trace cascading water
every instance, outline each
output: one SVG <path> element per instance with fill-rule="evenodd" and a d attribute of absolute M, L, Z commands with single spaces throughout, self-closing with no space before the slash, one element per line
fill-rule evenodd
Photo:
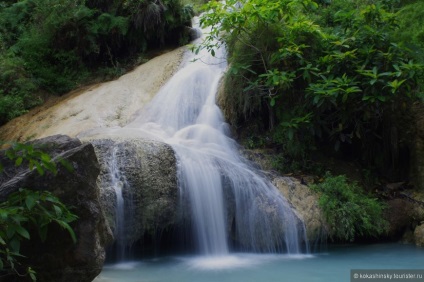
<path fill-rule="evenodd" d="M 181 200 L 191 207 L 192 225 L 197 248 L 202 255 L 224 255 L 229 253 L 229 241 L 242 250 L 260 252 L 280 252 L 297 253 L 301 251 L 301 242 L 306 242 L 304 225 L 292 210 L 287 202 L 276 189 L 238 153 L 238 147 L 235 141 L 229 137 L 229 129 L 219 108 L 215 103 L 217 90 L 221 76 L 226 68 L 225 49 L 215 51 L 215 58 L 204 51 L 193 62 L 194 54 L 186 53 L 185 63 L 181 68 L 160 91 L 142 114 L 125 128 L 144 131 L 146 135 L 159 139 L 171 145 L 175 150 L 178 162 L 178 172 Z"/>
<path fill-rule="evenodd" d="M 110 176 L 111 180 L 110 182 L 115 192 L 116 197 L 115 218 L 115 230 L 114 235 L 116 239 L 116 257 L 117 261 L 122 261 L 128 258 L 128 250 L 130 246 L 126 238 L 126 208 L 130 214 L 132 209 L 130 203 L 125 203 L 123 193 L 123 189 L 128 186 L 125 180 L 124 176 L 121 172 L 119 168 L 119 147 L 115 147 L 111 149 L 111 159 L 109 160 Z M 127 207 L 124 205 L 127 204 Z"/>

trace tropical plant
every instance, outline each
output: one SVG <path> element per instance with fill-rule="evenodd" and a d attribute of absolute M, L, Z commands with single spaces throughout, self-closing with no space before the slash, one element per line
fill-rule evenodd
<path fill-rule="evenodd" d="M 10 277 L 19 276 L 28 276 L 34 281 L 36 281 L 36 272 L 32 267 L 21 262 L 25 256 L 21 251 L 21 246 L 23 242 L 31 239 L 37 233 L 42 242 L 46 240 L 48 229 L 52 224 L 56 224 L 65 229 L 72 239 L 75 244 L 76 236 L 70 224 L 77 219 L 77 216 L 55 196 L 47 191 L 35 191 L 24 189 L 12 193 L 8 196 L 7 200 L 0 203 L 0 277 Z M 36 169 L 41 176 L 47 172 L 56 174 L 57 170 L 56 163 L 51 159 L 49 155 L 37 149 L 30 145 L 16 143 L 9 149 L 5 153 L 8 158 L 14 162 L 16 166 L 20 166 L 26 163 L 30 169 Z M 69 167 L 65 161 L 61 160 L 61 163 Z M 0 170 L 2 170 L 1 163 Z"/>
<path fill-rule="evenodd" d="M 319 204 L 324 213 L 329 229 L 329 235 L 331 239 L 338 241 L 343 241 L 352 242 L 359 238 L 363 238 L 376 237 L 383 234 L 387 231 L 388 225 L 387 221 L 383 217 L 383 213 L 385 205 L 377 199 L 364 193 L 360 187 L 355 183 L 349 183 L 344 175 L 334 176 L 327 173 L 321 183 L 312 185 L 310 188 L 320 193 Z"/>
<path fill-rule="evenodd" d="M 0 124 L 5 122 L 23 113 L 30 108 L 42 102 L 39 94 L 51 93 L 60 95 L 73 89 L 100 73 L 119 75 L 124 73 L 140 55 L 153 49 L 189 43 L 188 29 L 191 25 L 191 18 L 194 14 L 191 5 L 182 5 L 179 0 L 98 0 L 94 1 L 78 0 L 24 0 L 22 1 L 0 1 Z"/>
<path fill-rule="evenodd" d="M 309 0 L 285 0 L 281 1 L 265 0 L 255 0 L 243 2 L 230 0 L 223 2 L 209 2 L 205 7 L 206 12 L 201 19 L 202 24 L 210 27 L 211 31 L 202 45 L 197 46 L 195 52 L 205 47 L 213 56 L 215 47 L 222 44 L 227 45 L 230 65 L 225 79 L 226 95 L 221 100 L 224 110 L 236 127 L 251 117 L 261 117 L 264 121 L 264 128 L 268 128 L 273 132 L 275 145 L 297 148 L 291 152 L 293 158 L 306 158 L 311 148 L 315 148 L 316 143 L 330 145 L 337 150 L 343 145 L 356 144 L 350 148 L 361 148 L 364 162 L 373 162 L 381 152 L 373 150 L 381 141 L 381 136 L 386 135 L 384 123 L 392 114 L 404 111 L 421 96 L 419 82 L 423 72 L 423 66 L 415 60 L 413 54 L 392 36 L 392 30 L 397 28 L 395 15 L 386 1 L 323 1 L 319 3 Z M 389 164 L 391 159 L 384 159 Z"/>

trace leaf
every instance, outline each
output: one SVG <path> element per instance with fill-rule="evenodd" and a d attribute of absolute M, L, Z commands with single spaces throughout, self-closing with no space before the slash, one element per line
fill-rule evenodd
<path fill-rule="evenodd" d="M 31 281 L 35 281 L 37 280 L 36 276 L 36 272 L 29 267 L 28 270 L 28 274 L 29 272 L 30 278 L 33 280 Z"/>
<path fill-rule="evenodd" d="M 25 202 L 28 209 L 29 210 L 30 210 L 35 206 L 36 202 L 36 201 L 33 196 L 30 195 L 26 197 Z"/>
<path fill-rule="evenodd" d="M 385 102 L 386 101 L 386 97 L 382 96 L 377 96 L 377 99 L 381 101 L 381 102 Z"/>
<path fill-rule="evenodd" d="M 57 216 L 60 217 L 62 214 L 62 209 L 59 207 L 55 205 L 53 205 L 54 208 Z"/>
<path fill-rule="evenodd" d="M 22 164 L 23 160 L 23 158 L 22 157 L 18 157 L 15 162 L 15 166 L 20 166 Z"/>
<path fill-rule="evenodd" d="M 6 232 L 7 238 L 11 239 L 15 234 L 15 225 L 9 225 L 7 228 Z"/>
<path fill-rule="evenodd" d="M 294 134 L 294 130 L 290 128 L 288 131 L 288 136 L 289 140 L 293 140 Z"/>
<path fill-rule="evenodd" d="M 215 57 L 215 53 L 214 49 L 211 49 L 211 54 L 214 58 Z"/>
<path fill-rule="evenodd" d="M 74 168 L 70 162 L 62 158 L 59 158 L 59 163 L 66 169 L 70 172 L 71 172 L 75 169 Z"/>
<path fill-rule="evenodd" d="M 22 236 L 23 237 L 29 240 L 30 239 L 30 235 L 29 233 L 26 229 L 19 225 L 19 226 L 16 227 L 16 232 Z"/>
<path fill-rule="evenodd" d="M 6 245 L 6 243 L 2 237 L 0 235 L 0 244 L 5 245 Z"/>
<path fill-rule="evenodd" d="M 60 226 L 67 230 L 71 237 L 74 243 L 78 242 L 77 241 L 76 235 L 75 234 L 73 230 L 68 223 L 64 222 L 65 221 L 55 220 Z"/>
<path fill-rule="evenodd" d="M 20 241 L 16 238 L 14 238 L 14 239 L 10 241 L 9 245 L 10 245 L 12 251 L 18 253 L 19 253 L 20 249 Z"/>
<path fill-rule="evenodd" d="M 270 106 L 273 106 L 271 107 L 275 106 L 276 102 L 275 103 L 275 98 L 271 98 L 270 102 Z"/>
<path fill-rule="evenodd" d="M 35 162 L 35 163 L 36 168 L 38 172 L 42 177 L 44 174 L 44 170 L 38 162 Z"/>
<path fill-rule="evenodd" d="M 6 220 L 9 214 L 9 213 L 8 211 L 4 209 L 0 209 L 0 219 L 2 220 Z"/>

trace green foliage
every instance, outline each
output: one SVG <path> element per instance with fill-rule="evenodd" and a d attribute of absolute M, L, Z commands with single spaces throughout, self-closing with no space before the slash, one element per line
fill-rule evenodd
<path fill-rule="evenodd" d="M 31 239 L 31 230 L 36 229 L 41 240 L 45 242 L 48 229 L 51 223 L 55 223 L 66 230 L 69 234 L 74 242 L 76 242 L 76 236 L 69 224 L 78 218 L 56 197 L 49 192 L 43 192 L 20 189 L 19 191 L 11 194 L 7 201 L 0 203 L 0 272 L 15 272 L 19 275 L 23 274 L 18 272 L 22 266 L 20 262 L 20 258 L 25 256 L 20 253 L 21 241 Z M 28 266 L 25 270 L 35 282 L 35 272 Z"/>
<path fill-rule="evenodd" d="M 36 97 L 33 93 L 37 88 L 31 74 L 26 71 L 24 67 L 25 62 L 20 58 L 6 54 L 2 56 L 0 53 L 0 85 L 2 86 L 0 89 L 0 124 L 12 119 L 26 112 L 27 109 L 40 103 L 40 99 Z"/>
<path fill-rule="evenodd" d="M 398 22 L 400 28 L 394 31 L 394 36 L 404 43 L 407 46 L 412 49 L 418 60 L 424 63 L 424 31 L 422 27 L 422 20 L 424 17 L 424 2 L 420 1 L 412 1 L 413 3 L 406 5 L 399 10 L 396 14 L 396 18 Z"/>
<path fill-rule="evenodd" d="M 47 191 L 33 191 L 25 189 L 19 189 L 19 191 L 10 194 L 7 200 L 0 204 L 0 275 L 9 275 L 28 276 L 34 281 L 36 281 L 36 273 L 31 267 L 22 263 L 22 260 L 25 256 L 21 252 L 21 245 L 23 241 L 30 240 L 33 232 L 37 232 L 42 242 L 46 240 L 49 226 L 54 223 L 65 229 L 72 239 L 75 244 L 76 236 L 73 230 L 69 224 L 76 220 L 77 216 L 70 211 L 59 199 Z M 41 176 L 47 171 L 56 174 L 57 170 L 56 163 L 51 160 L 50 156 L 36 149 L 31 145 L 15 143 L 11 148 L 6 151 L 6 156 L 15 163 L 16 167 L 27 163 L 30 169 L 35 168 Z M 60 162 L 68 167 L 67 163 L 62 160 Z M 1 163 L 0 170 L 2 170 Z"/>
<path fill-rule="evenodd" d="M 376 237 L 386 232 L 388 227 L 387 221 L 382 217 L 385 206 L 379 201 L 362 192 L 361 188 L 355 183 L 349 183 L 344 175 L 334 176 L 327 174 L 323 182 L 311 186 L 312 189 L 320 193 L 319 204 L 323 211 L 330 228 L 329 236 L 334 240 L 346 241 L 350 242 L 362 237 Z"/>
<path fill-rule="evenodd" d="M 338 0 L 321 2 L 293 0 L 274 1 L 270 0 L 256 0 L 243 2 L 232 0 L 223 2 L 211 1 L 205 7 L 206 13 L 201 19 L 201 24 L 211 27 L 211 31 L 205 42 L 196 49 L 205 48 L 214 54 L 214 49 L 222 43 L 228 46 L 230 68 L 225 80 L 227 97 L 222 98 L 225 113 L 233 117 L 231 121 L 236 127 L 251 117 L 264 116 L 269 118 L 265 124 L 274 134 L 274 141 L 278 145 L 293 149 L 288 152 L 294 158 L 306 158 L 316 142 L 331 144 L 337 151 L 342 145 L 357 144 L 356 148 L 374 148 L 369 144 L 377 144 L 384 133 L 383 121 L 393 112 L 398 113 L 404 111 L 421 96 L 419 83 L 423 75 L 423 65 L 416 61 L 410 49 L 404 47 L 392 34 L 397 27 L 393 1 L 344 1 Z M 362 154 L 366 162 L 372 162 L 377 158 L 369 151 Z"/>
<path fill-rule="evenodd" d="M 105 73 L 105 68 L 110 68 L 109 74 L 121 74 L 125 71 L 122 67 L 149 50 L 169 45 L 185 44 L 189 40 L 187 27 L 191 26 L 192 9 L 191 5 L 182 5 L 179 0 L 158 1 L 154 0 L 101 0 L 93 1 L 77 0 L 25 0 L 21 1 L 0 1 L 0 124 L 5 122 L 23 113 L 28 109 L 40 103 L 40 99 L 34 93 L 42 91 L 57 94 L 65 93 L 90 79 L 97 71 Z"/>

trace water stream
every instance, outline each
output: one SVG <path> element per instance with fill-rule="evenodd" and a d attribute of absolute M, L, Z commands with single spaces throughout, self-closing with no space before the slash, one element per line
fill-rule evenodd
<path fill-rule="evenodd" d="M 349 245 L 333 247 L 329 247 L 326 252 L 309 255 L 257 254 L 233 254 L 223 259 L 217 259 L 193 256 L 189 257 L 165 257 L 142 261 L 111 265 L 107 265 L 95 282 L 165 282 L 169 281 L 178 282 L 256 282 L 260 281 L 269 282 L 278 282 L 282 281 L 295 282 L 333 282 L 350 281 L 350 269 L 419 269 L 423 270 L 424 260 L 424 249 L 410 245 L 394 244 L 378 244 L 376 245 Z"/>
<path fill-rule="evenodd" d="M 141 136 L 160 140 L 171 145 L 176 153 L 178 172 L 180 203 L 182 207 L 190 207 L 191 221 L 189 225 L 196 251 L 194 255 L 163 257 L 138 261 L 128 261 L 106 266 L 95 282 L 186 281 L 237 281 L 322 281 L 331 282 L 348 281 L 351 268 L 421 268 L 424 264 L 424 251 L 415 247 L 395 244 L 368 246 L 348 246 L 332 249 L 325 253 L 309 254 L 305 236 L 306 231 L 303 223 L 277 189 L 239 154 L 239 146 L 230 136 L 228 125 L 215 101 L 219 82 L 226 67 L 225 50 L 220 49 L 213 58 L 208 53 L 200 53 L 195 61 L 193 53 L 188 52 L 179 70 L 134 120 L 123 128 L 126 132 L 133 131 Z M 120 181 L 117 175 L 116 190 L 119 205 Z M 117 219 L 117 237 L 126 235 L 120 234 L 119 225 L 124 219 Z"/>
<path fill-rule="evenodd" d="M 277 189 L 240 156 L 238 145 L 229 135 L 229 127 L 215 101 L 219 82 L 226 67 L 225 48 L 215 50 L 215 57 L 203 50 L 197 57 L 192 53 L 187 51 L 184 63 L 180 69 L 169 81 L 135 120 L 126 126 L 127 129 L 142 130 L 152 138 L 159 139 L 171 145 L 176 152 L 180 193 L 182 206 L 189 206 L 192 220 L 193 237 L 197 252 L 204 255 L 224 255 L 230 253 L 229 238 L 232 237 L 233 247 L 245 251 L 273 253 L 277 252 L 298 253 L 302 251 L 301 244 L 305 242 L 305 229 L 303 224 Z"/>

